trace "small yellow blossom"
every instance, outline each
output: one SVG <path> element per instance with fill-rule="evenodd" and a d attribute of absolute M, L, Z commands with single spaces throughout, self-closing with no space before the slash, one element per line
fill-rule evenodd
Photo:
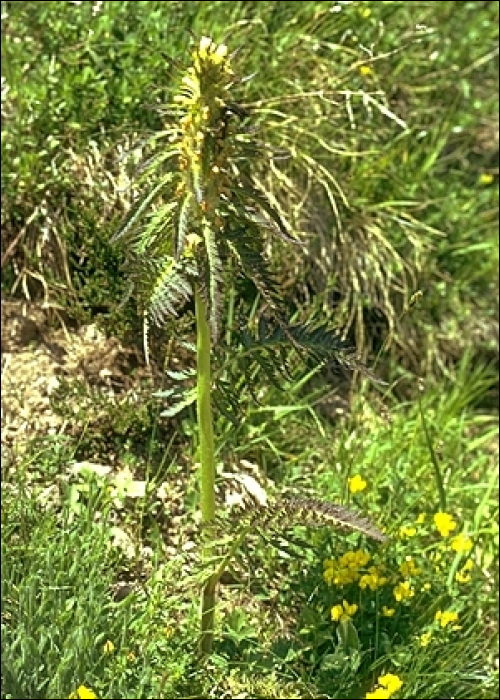
<path fill-rule="evenodd" d="M 75 699 L 92 700 L 97 698 L 97 695 L 90 689 L 83 685 L 80 685 L 75 692 L 71 693 L 69 697 L 71 699 Z"/>
<path fill-rule="evenodd" d="M 443 628 L 447 627 L 450 624 L 454 623 L 458 621 L 459 617 L 457 613 L 452 611 L 444 611 L 438 610 L 435 615 L 435 619 L 440 625 Z"/>
<path fill-rule="evenodd" d="M 430 591 L 432 587 L 431 583 L 427 582 L 422 586 L 421 590 L 422 592 L 426 592 Z"/>
<path fill-rule="evenodd" d="M 394 598 L 395 596 L 396 601 L 400 602 L 413 597 L 416 594 L 408 581 L 403 581 L 396 586 L 393 590 Z"/>
<path fill-rule="evenodd" d="M 426 513 L 420 513 L 417 518 L 415 522 L 419 525 L 425 524 L 424 523 L 426 519 Z"/>
<path fill-rule="evenodd" d="M 376 688 L 373 692 L 369 692 L 364 696 L 368 700 L 388 700 L 391 696 L 387 689 L 380 688 Z"/>
<path fill-rule="evenodd" d="M 443 512 L 439 512 L 434 515 L 434 523 L 439 532 L 442 537 L 448 537 L 452 531 L 456 530 L 457 524 L 453 517 L 447 513 Z"/>
<path fill-rule="evenodd" d="M 416 566 L 414 561 L 411 556 L 407 556 L 405 561 L 400 565 L 399 570 L 402 576 L 406 578 L 409 578 L 413 576 L 417 576 L 421 574 L 422 570 Z"/>
<path fill-rule="evenodd" d="M 458 535 L 453 538 L 450 545 L 453 550 L 458 553 L 464 553 L 469 552 L 472 548 L 473 544 L 471 539 L 462 533 Z"/>
<path fill-rule="evenodd" d="M 382 612 L 381 613 L 383 617 L 387 617 L 389 618 L 394 616 L 396 612 L 394 608 L 388 608 L 385 604 L 382 608 Z"/>
<path fill-rule="evenodd" d="M 362 568 L 367 565 L 370 560 L 371 555 L 367 553 L 362 550 L 355 550 L 357 551 L 347 552 L 339 558 L 339 564 L 344 567 L 355 569 Z"/>
<path fill-rule="evenodd" d="M 404 525 L 406 526 L 401 526 L 399 530 L 399 535 L 402 539 L 414 537 L 417 533 L 416 527 L 412 526 L 408 526 Z"/>
<path fill-rule="evenodd" d="M 367 486 L 367 482 L 358 474 L 348 479 L 349 491 L 353 494 L 364 491 Z"/>
<path fill-rule="evenodd" d="M 115 646 L 112 641 L 108 640 L 107 640 L 103 646 L 103 650 L 105 654 L 110 654 L 114 652 L 115 648 Z"/>
<path fill-rule="evenodd" d="M 471 577 L 470 572 L 473 569 L 474 565 L 473 561 L 469 557 L 466 561 L 461 569 L 455 574 L 455 578 L 458 583 L 467 583 L 471 581 Z"/>
<path fill-rule="evenodd" d="M 494 179 L 493 175 L 489 173 L 482 173 L 479 178 L 479 184 L 484 185 L 488 185 L 492 183 Z"/>
<path fill-rule="evenodd" d="M 384 576 L 378 571 L 377 567 L 371 566 L 368 573 L 363 575 L 359 580 L 359 587 L 364 590 L 369 587 L 373 592 L 387 583 L 388 579 Z"/>
<path fill-rule="evenodd" d="M 401 680 L 397 675 L 389 673 L 379 677 L 378 680 L 379 685 L 385 688 L 389 691 L 391 695 L 401 689 L 403 684 Z"/>
<path fill-rule="evenodd" d="M 368 76 L 372 75 L 373 71 L 371 67 L 367 65 L 362 65 L 360 66 L 359 67 L 359 71 L 362 76 Z"/>
<path fill-rule="evenodd" d="M 419 640 L 420 642 L 420 646 L 423 647 L 427 647 L 430 643 L 432 639 L 432 632 L 426 632 L 421 635 Z"/>
<path fill-rule="evenodd" d="M 339 622 L 345 622 L 351 619 L 353 615 L 357 612 L 358 608 L 357 604 L 349 604 L 345 599 L 341 605 L 337 605 L 331 608 L 331 615 L 332 621 Z"/>
<path fill-rule="evenodd" d="M 368 7 L 364 7 L 366 8 L 361 8 L 358 10 L 359 14 L 363 19 L 367 19 L 371 14 L 371 9 Z"/>
<path fill-rule="evenodd" d="M 374 691 L 366 694 L 364 698 L 374 700 L 391 698 L 393 694 L 397 692 L 402 687 L 403 683 L 397 675 L 391 674 L 386 674 L 378 677 L 378 687 L 375 688 Z"/>

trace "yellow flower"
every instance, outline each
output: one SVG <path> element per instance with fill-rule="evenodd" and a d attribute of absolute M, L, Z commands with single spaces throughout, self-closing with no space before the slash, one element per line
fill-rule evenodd
<path fill-rule="evenodd" d="M 439 532 L 442 537 L 448 537 L 452 531 L 456 530 L 457 524 L 452 516 L 447 513 L 443 512 L 439 512 L 434 515 L 434 523 Z"/>
<path fill-rule="evenodd" d="M 107 640 L 103 646 L 103 650 L 105 654 L 110 654 L 114 652 L 115 648 L 115 646 L 112 641 L 108 640 Z"/>
<path fill-rule="evenodd" d="M 92 700 L 97 698 L 97 695 L 91 690 L 84 685 L 80 685 L 74 693 L 70 694 L 69 699 L 77 699 Z"/>
<path fill-rule="evenodd" d="M 387 617 L 389 618 L 394 616 L 396 612 L 394 608 L 388 608 L 385 604 L 382 608 L 382 612 L 381 613 L 383 617 Z"/>
<path fill-rule="evenodd" d="M 417 518 L 416 523 L 420 525 L 425 523 L 426 517 L 426 513 L 420 513 Z"/>
<path fill-rule="evenodd" d="M 331 615 L 332 621 L 339 622 L 345 622 L 351 619 L 353 615 L 357 612 L 358 606 L 355 604 L 350 605 L 347 601 L 344 600 L 342 605 L 337 605 L 331 608 Z"/>
<path fill-rule="evenodd" d="M 422 573 L 422 570 L 416 566 L 411 556 L 407 556 L 405 561 L 400 565 L 399 570 L 402 576 L 406 578 L 409 578 L 413 576 L 417 576 Z"/>
<path fill-rule="evenodd" d="M 364 590 L 368 587 L 373 591 L 374 591 L 386 584 L 388 579 L 384 576 L 378 571 L 377 567 L 371 566 L 368 573 L 363 575 L 359 580 L 359 587 Z"/>
<path fill-rule="evenodd" d="M 417 531 L 415 527 L 411 526 L 401 526 L 399 530 L 399 535 L 401 539 L 414 537 L 417 533 Z"/>
<path fill-rule="evenodd" d="M 423 647 L 427 647 L 430 643 L 432 639 L 432 632 L 425 632 L 427 633 L 423 633 L 420 637 L 420 646 Z"/>
<path fill-rule="evenodd" d="M 362 65 L 360 66 L 359 67 L 359 71 L 362 76 L 367 76 L 372 75 L 373 71 L 371 67 L 366 65 Z"/>
<path fill-rule="evenodd" d="M 358 11 L 360 16 L 364 19 L 370 17 L 371 13 L 371 9 L 368 7 L 364 8 L 360 8 Z"/>
<path fill-rule="evenodd" d="M 471 581 L 471 576 L 469 572 L 473 569 L 474 565 L 473 561 L 469 557 L 466 561 L 460 571 L 455 574 L 455 578 L 458 583 L 467 583 Z"/>
<path fill-rule="evenodd" d="M 482 173 L 479 178 L 479 184 L 484 185 L 488 185 L 492 183 L 494 179 L 493 175 L 489 173 Z"/>
<path fill-rule="evenodd" d="M 360 475 L 356 475 L 348 479 L 349 491 L 353 494 L 360 492 L 366 489 L 367 483 Z"/>
<path fill-rule="evenodd" d="M 391 695 L 396 692 L 402 687 L 403 683 L 397 675 L 389 673 L 379 677 L 378 680 L 379 685 L 387 689 Z"/>
<path fill-rule="evenodd" d="M 459 534 L 452 539 L 450 546 L 455 552 L 460 553 L 464 553 L 469 552 L 472 548 L 473 544 L 470 538 L 463 534 Z"/>
<path fill-rule="evenodd" d="M 370 560 L 371 555 L 361 550 L 357 550 L 352 552 L 347 552 L 339 558 L 339 563 L 341 566 L 350 568 L 355 569 L 361 568 L 367 565 Z"/>
<path fill-rule="evenodd" d="M 408 581 L 403 581 L 396 586 L 393 590 L 394 598 L 395 596 L 396 601 L 400 602 L 413 597 L 415 593 Z"/>
<path fill-rule="evenodd" d="M 438 610 L 435 615 L 435 619 L 440 625 L 443 628 L 447 627 L 450 624 L 454 623 L 458 621 L 459 617 L 457 613 L 452 611 L 444 611 Z"/>
<path fill-rule="evenodd" d="M 381 688 L 376 688 L 373 692 L 368 692 L 364 697 L 368 700 L 385 700 L 390 698 L 391 696 L 388 690 Z"/>
<path fill-rule="evenodd" d="M 378 677 L 378 687 L 375 688 L 374 691 L 366 694 L 365 698 L 374 700 L 391 698 L 393 694 L 397 692 L 402 687 L 403 683 L 397 675 L 391 674 L 386 674 Z"/>

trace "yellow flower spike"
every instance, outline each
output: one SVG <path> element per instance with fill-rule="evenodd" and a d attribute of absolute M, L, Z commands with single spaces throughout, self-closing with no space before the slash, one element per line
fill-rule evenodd
<path fill-rule="evenodd" d="M 436 527 L 441 536 L 446 538 L 457 528 L 457 524 L 453 517 L 447 513 L 443 512 L 439 512 L 434 515 L 433 521 Z"/>
<path fill-rule="evenodd" d="M 210 37 L 203 36 L 200 40 L 199 46 L 197 50 L 197 54 L 202 60 L 206 58 L 210 49 L 212 45 L 212 41 Z"/>
<path fill-rule="evenodd" d="M 470 551 L 473 547 L 473 543 L 471 539 L 462 533 L 453 538 L 450 544 L 451 549 L 458 553 L 465 553 Z"/>
<path fill-rule="evenodd" d="M 367 486 L 367 482 L 358 474 L 348 479 L 348 485 L 350 493 L 353 494 L 364 491 Z"/>

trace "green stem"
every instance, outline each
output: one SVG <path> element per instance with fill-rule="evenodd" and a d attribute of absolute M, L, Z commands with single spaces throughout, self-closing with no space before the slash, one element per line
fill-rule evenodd
<path fill-rule="evenodd" d="M 420 389 L 418 389 L 417 397 L 420 416 L 425 438 L 429 452 L 434 473 L 441 511 L 446 512 L 447 502 L 446 493 L 443 479 L 437 455 L 434 448 L 427 422 L 421 398 Z"/>
<path fill-rule="evenodd" d="M 207 306 L 197 290 L 195 297 L 197 336 L 197 414 L 199 434 L 201 473 L 201 514 L 203 523 L 211 521 L 215 518 L 215 462 L 212 409 L 211 404 L 211 345 L 210 330 L 207 318 Z M 201 638 L 200 649 L 203 654 L 210 653 L 213 641 L 214 619 L 216 591 L 218 577 L 213 574 L 205 585 L 202 593 L 201 614 Z"/>

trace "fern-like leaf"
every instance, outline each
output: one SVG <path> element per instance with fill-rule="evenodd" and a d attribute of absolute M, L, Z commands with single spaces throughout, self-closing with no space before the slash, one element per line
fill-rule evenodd
<path fill-rule="evenodd" d="M 228 523 L 235 533 L 241 528 L 247 529 L 249 533 L 256 530 L 263 530 L 266 535 L 283 535 L 287 530 L 299 526 L 309 528 L 329 527 L 351 533 L 357 532 L 371 539 L 381 542 L 386 542 L 389 538 L 367 518 L 342 505 L 313 498 L 286 498 L 263 504 L 254 502 L 231 510 L 226 516 L 221 516 L 205 526 L 212 535 L 220 530 L 227 530 Z"/>
<path fill-rule="evenodd" d="M 147 261 L 141 261 L 142 279 L 148 279 L 147 274 L 148 270 L 152 281 L 149 286 L 148 305 L 148 315 L 155 324 L 161 325 L 169 315 L 176 317 L 179 305 L 186 302 L 191 298 L 193 291 L 192 286 L 193 280 L 197 275 L 197 267 L 194 258 L 185 258 L 177 262 L 169 255 Z"/>

